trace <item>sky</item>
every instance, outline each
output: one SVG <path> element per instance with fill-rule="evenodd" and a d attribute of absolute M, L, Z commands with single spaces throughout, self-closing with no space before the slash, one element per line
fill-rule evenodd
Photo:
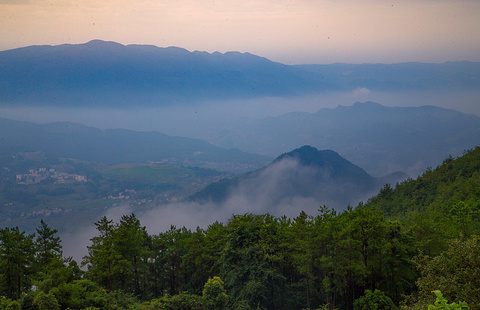
<path fill-rule="evenodd" d="M 233 51 L 248 52 L 287 64 L 302 64 L 311 63 L 322 64 L 339 62 L 356 63 L 393 63 L 410 61 L 429 62 L 439 62 L 463 60 L 480 61 L 480 0 L 349 0 L 136 0 L 0 0 L 0 51 L 30 45 L 80 44 L 95 39 L 113 41 L 123 44 L 149 44 L 161 47 L 176 46 L 192 51 L 222 52 Z"/>

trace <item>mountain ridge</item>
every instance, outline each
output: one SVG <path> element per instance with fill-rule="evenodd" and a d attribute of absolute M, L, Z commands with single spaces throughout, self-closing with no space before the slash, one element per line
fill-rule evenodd
<path fill-rule="evenodd" d="M 246 52 L 213 52 L 190 51 L 179 47 L 160 47 L 136 44 L 124 45 L 111 41 L 93 40 L 82 44 L 40 45 L 23 47 L 0 52 L 0 105 L 11 104 L 29 106 L 159 106 L 170 105 L 172 100 L 177 103 L 190 104 L 204 100 L 240 99 L 266 97 L 288 97 L 334 91 L 350 91 L 360 88 L 379 91 L 433 89 L 478 89 L 480 82 L 480 63 L 470 62 L 453 62 L 442 64 L 409 63 L 403 64 L 370 64 L 356 65 L 350 64 L 310 65 L 286 65 Z"/>
<path fill-rule="evenodd" d="M 268 157 L 245 153 L 234 149 L 224 149 L 201 140 L 183 137 L 173 137 L 157 132 L 141 132 L 124 129 L 109 129 L 103 130 L 76 123 L 60 122 L 41 124 L 0 118 L 0 140 L 2 144 L 2 156 L 5 161 L 14 153 L 29 151 L 40 151 L 53 154 L 59 157 L 101 162 L 109 164 L 115 164 L 137 162 L 160 161 L 186 165 L 197 165 L 201 167 L 215 167 L 221 170 L 238 171 L 242 172 L 261 167 L 268 161 Z"/>
<path fill-rule="evenodd" d="M 229 52 L 223 53 L 190 52 L 182 48 L 172 47 L 163 48 L 150 46 L 130 45 L 95 40 L 84 44 L 49 46 L 33 46 L 0 52 L 0 85 L 7 86 L 0 91 L 0 101 L 6 102 L 24 100 L 23 104 L 34 105 L 48 104 L 53 105 L 63 105 L 75 103 L 83 105 L 92 105 L 92 101 L 104 106 L 112 105 L 117 106 L 128 105 L 134 102 L 144 105 L 153 100 L 157 104 L 173 98 L 222 98 L 285 95 L 293 95 L 299 92 L 319 90 L 318 81 L 313 81 L 316 75 L 293 67 L 273 62 L 265 58 L 248 53 Z M 78 96 L 68 96 L 70 91 Z M 122 93 L 126 98 L 118 97 Z M 110 102 L 116 98 L 118 102 Z"/>

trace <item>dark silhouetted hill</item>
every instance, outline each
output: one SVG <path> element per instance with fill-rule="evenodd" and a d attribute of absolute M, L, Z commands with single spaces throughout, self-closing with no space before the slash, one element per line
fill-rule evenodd
<path fill-rule="evenodd" d="M 336 208 L 345 208 L 348 204 L 352 205 L 374 193 L 382 185 L 377 180 L 362 169 L 348 161 L 332 150 L 324 150 L 320 151 L 310 146 L 304 146 L 277 157 L 274 161 L 264 168 L 240 176 L 232 179 L 226 179 L 212 184 L 190 197 L 190 200 L 205 203 L 212 202 L 218 204 L 237 199 L 238 196 L 246 196 L 252 200 L 265 202 L 268 211 L 269 206 L 273 208 L 277 205 L 296 199 L 311 199 L 321 204 L 326 204 Z M 405 174 L 398 174 L 396 181 L 406 178 Z"/>

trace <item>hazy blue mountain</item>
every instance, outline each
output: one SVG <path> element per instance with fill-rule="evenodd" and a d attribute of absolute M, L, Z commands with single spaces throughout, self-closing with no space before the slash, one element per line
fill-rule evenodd
<path fill-rule="evenodd" d="M 185 99 L 195 100 L 203 98 L 215 99 L 230 98 L 248 98 L 258 96 L 285 96 L 312 91 L 317 91 L 321 86 L 315 73 L 278 63 L 247 53 L 231 52 L 223 53 L 190 52 L 184 49 L 175 47 L 162 48 L 144 45 L 130 45 L 126 46 L 113 42 L 95 40 L 84 44 L 51 46 L 33 46 L 0 52 L 0 103 L 19 103 L 31 105 L 86 105 L 90 106 L 107 105 L 115 106 L 134 105 L 165 104 L 166 100 L 174 99 L 177 104 Z"/>
<path fill-rule="evenodd" d="M 191 196 L 189 200 L 204 203 L 212 202 L 216 204 L 228 203 L 229 200 L 245 199 L 263 203 L 262 208 L 276 208 L 277 205 L 290 204 L 293 199 L 310 199 L 320 204 L 325 204 L 338 208 L 344 208 L 350 204 L 355 204 L 377 191 L 386 179 L 377 179 L 369 175 L 366 171 L 347 160 L 332 150 L 319 150 L 310 146 L 304 146 L 279 156 L 267 166 L 256 171 L 248 173 L 232 179 L 226 179 L 211 184 L 204 189 Z M 390 176 L 389 183 L 395 184 L 396 182 L 405 178 L 404 174 L 400 173 Z"/>
<path fill-rule="evenodd" d="M 176 47 L 161 48 L 149 45 L 123 45 L 113 42 L 95 40 L 84 44 L 49 46 L 29 46 L 0 52 L 0 104 L 5 105 L 91 106 L 161 106 L 169 104 L 186 104 L 203 99 L 220 99 L 293 96 L 326 91 L 351 91 L 359 87 L 382 91 L 396 90 L 471 89 L 478 90 L 480 83 L 480 63 L 466 62 L 451 62 L 443 64 L 410 63 L 394 64 L 367 64 L 361 65 L 341 64 L 289 66 L 247 53 L 231 52 L 223 53 L 192 52 Z"/>
<path fill-rule="evenodd" d="M 156 132 L 140 132 L 122 129 L 115 129 L 103 130 L 74 123 L 50 123 L 41 125 L 28 122 L 0 119 L 0 130 L 1 156 L 5 159 L 19 152 L 31 152 L 40 151 L 60 157 L 114 164 L 138 162 L 159 161 L 189 166 L 212 167 L 221 170 L 244 172 L 262 167 L 269 162 L 269 157 L 245 153 L 234 149 L 224 149 L 213 145 L 201 140 L 182 137 L 172 137 Z"/>
<path fill-rule="evenodd" d="M 364 87 L 370 90 L 385 91 L 434 90 L 474 89 L 478 90 L 480 86 L 480 62 L 460 61 L 462 62 L 448 62 L 440 64 L 430 63 L 419 63 L 415 62 L 391 64 L 350 64 L 340 63 L 324 65 L 297 65 L 295 67 L 321 74 L 323 78 L 340 88 L 347 89 L 354 89 L 358 87 Z"/>
<path fill-rule="evenodd" d="M 398 171 L 408 172 L 412 177 L 422 172 L 429 166 L 434 167 L 442 162 L 448 155 L 457 156 L 480 143 L 480 118 L 474 115 L 466 114 L 457 111 L 430 106 L 416 107 L 387 107 L 372 102 L 358 103 L 351 106 L 339 106 L 333 109 L 322 109 L 315 113 L 291 113 L 259 120 L 252 119 L 239 121 L 229 128 L 217 133 L 209 140 L 224 147 L 235 147 L 248 152 L 273 156 L 306 144 L 323 149 L 333 149 L 349 160 L 356 163 L 372 174 L 378 176 Z"/>

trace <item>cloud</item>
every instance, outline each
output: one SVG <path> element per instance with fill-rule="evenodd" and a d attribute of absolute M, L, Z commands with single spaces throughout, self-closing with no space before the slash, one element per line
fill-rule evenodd
<path fill-rule="evenodd" d="M 320 206 L 325 204 L 338 210 L 344 209 L 351 202 L 354 206 L 362 197 L 358 197 L 358 189 L 349 184 L 344 183 L 340 184 L 331 182 L 330 173 L 310 167 L 300 165 L 295 159 L 285 159 L 269 166 L 253 177 L 247 177 L 234 188 L 229 196 L 224 202 L 219 204 L 209 203 L 202 204 L 198 203 L 176 203 L 167 205 L 157 206 L 152 210 L 138 216 L 149 232 L 154 234 L 168 230 L 171 225 L 193 229 L 197 227 L 205 228 L 216 221 L 225 222 L 234 214 L 242 214 L 246 213 L 263 214 L 268 213 L 279 217 L 284 215 L 291 218 L 296 217 L 302 210 L 314 215 Z M 337 200 L 333 197 L 342 197 Z"/>
<path fill-rule="evenodd" d="M 354 97 L 359 97 L 364 95 L 368 95 L 370 92 L 370 90 L 364 87 L 357 87 L 352 93 Z"/>
<path fill-rule="evenodd" d="M 230 196 L 221 204 L 209 203 L 183 202 L 164 205 L 153 205 L 150 210 L 138 213 L 129 206 L 125 205 L 107 210 L 104 215 L 115 222 L 119 222 L 122 216 L 134 212 L 142 226 L 146 226 L 148 233 L 154 235 L 167 231 L 173 225 L 179 228 L 184 227 L 193 231 L 198 227 L 205 229 L 210 225 L 217 221 L 225 223 L 235 214 L 243 214 L 247 213 L 260 214 L 268 213 L 276 217 L 286 216 L 293 219 L 303 211 L 315 216 L 320 206 L 325 205 L 339 210 L 344 209 L 350 201 L 353 206 L 362 198 L 368 198 L 369 194 L 364 197 L 358 197 L 358 188 L 348 183 L 338 184 L 331 180 L 329 173 L 310 167 L 301 165 L 294 159 L 285 159 L 269 166 L 253 177 L 240 182 L 237 187 L 233 189 Z M 87 253 L 87 246 L 91 244 L 90 239 L 98 233 L 93 224 L 80 231 L 62 236 L 65 256 L 72 256 L 79 262 Z"/>

